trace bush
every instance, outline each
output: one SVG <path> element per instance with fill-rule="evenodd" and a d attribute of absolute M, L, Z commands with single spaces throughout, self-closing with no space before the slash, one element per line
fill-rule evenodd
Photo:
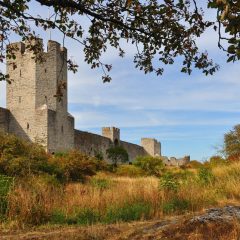
<path fill-rule="evenodd" d="M 200 183 L 204 184 L 208 184 L 214 181 L 214 176 L 211 170 L 211 169 L 204 167 L 206 168 L 202 167 L 204 168 L 200 168 L 198 172 L 198 178 L 200 182 Z"/>
<path fill-rule="evenodd" d="M 209 160 L 209 164 L 211 167 L 222 166 L 226 165 L 228 163 L 225 159 L 220 156 L 212 156 Z"/>
<path fill-rule="evenodd" d="M 176 178 L 172 173 L 168 172 L 164 174 L 160 179 L 160 188 L 164 190 L 171 191 L 177 191 L 179 187 L 179 183 Z"/>
<path fill-rule="evenodd" d="M 143 156 L 138 156 L 133 163 L 133 165 L 138 167 L 142 169 L 145 173 L 149 175 L 153 175 L 160 176 L 163 172 L 165 166 L 164 165 L 163 161 L 159 157 Z"/>
<path fill-rule="evenodd" d="M 48 172 L 49 168 L 48 163 L 48 156 L 43 148 L 37 144 L 33 144 L 25 142 L 11 135 L 0 135 L 0 172 L 5 175 L 10 176 L 23 176 L 42 173 L 43 172 Z"/>
<path fill-rule="evenodd" d="M 51 164 L 57 169 L 57 172 L 62 173 L 64 177 L 65 181 L 69 182 L 72 181 L 84 181 L 86 177 L 87 176 L 91 176 L 95 175 L 97 168 L 99 168 L 99 161 L 93 157 L 88 156 L 78 151 L 74 150 L 73 150 L 63 156 L 53 156 L 50 160 Z"/>
<path fill-rule="evenodd" d="M 224 145 L 223 149 L 224 153 L 229 161 L 239 161 L 240 159 L 240 124 L 233 126 L 233 130 L 232 130 L 224 135 Z"/>
<path fill-rule="evenodd" d="M 118 163 L 125 163 L 129 161 L 129 158 L 128 153 L 123 147 L 119 146 L 114 146 L 116 147 L 112 147 L 108 149 L 107 150 L 106 152 L 108 157 L 112 162 L 114 166 L 117 166 Z"/>

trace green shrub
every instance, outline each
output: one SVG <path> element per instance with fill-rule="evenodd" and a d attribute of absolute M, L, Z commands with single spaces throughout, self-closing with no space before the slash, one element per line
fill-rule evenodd
<path fill-rule="evenodd" d="M 93 157 L 91 157 L 78 151 L 74 150 L 75 151 L 71 151 L 63 156 L 53 156 L 50 160 L 51 165 L 55 168 L 55 172 L 60 173 L 60 177 L 62 173 L 63 174 L 65 181 L 69 182 L 70 181 L 84 181 L 86 177 L 87 176 L 91 176 L 95 175 L 99 162 Z"/>
<path fill-rule="evenodd" d="M 163 207 L 163 212 L 168 214 L 171 213 L 177 212 L 181 213 L 189 209 L 190 205 L 190 201 L 184 199 L 180 199 L 176 198 L 172 200 L 171 200 L 168 202 L 163 204 L 162 209 Z"/>
<path fill-rule="evenodd" d="M 205 184 L 209 184 L 213 182 L 214 180 L 214 176 L 210 168 L 202 167 L 204 168 L 200 168 L 198 172 L 198 180 L 201 182 L 199 183 Z"/>
<path fill-rule="evenodd" d="M 23 176 L 45 172 L 48 167 L 48 156 L 43 148 L 37 144 L 33 144 L 25 142 L 11 135 L 0 135 L 0 172 L 6 175 L 11 176 Z"/>
<path fill-rule="evenodd" d="M 129 161 L 129 158 L 128 153 L 123 147 L 119 146 L 115 146 L 110 148 L 106 151 L 108 157 L 112 162 L 114 166 L 118 166 L 116 165 L 120 163 L 125 163 Z"/>
<path fill-rule="evenodd" d="M 161 189 L 169 191 L 177 191 L 179 188 L 179 183 L 175 176 L 172 173 L 168 172 L 164 174 L 160 179 L 159 185 Z"/>
<path fill-rule="evenodd" d="M 120 221 L 125 222 L 134 221 L 142 219 L 148 219 L 150 215 L 151 205 L 148 203 L 143 203 L 127 203 L 123 206 L 121 207 L 117 206 L 109 207 L 107 210 L 104 220 L 104 222 L 109 223 L 115 223 Z"/>
<path fill-rule="evenodd" d="M 209 159 L 209 163 L 211 167 L 223 166 L 228 164 L 228 161 L 223 158 L 220 156 L 213 156 Z"/>
<path fill-rule="evenodd" d="M 163 173 L 164 167 L 165 167 L 163 162 L 160 157 L 142 156 L 138 156 L 133 163 L 133 165 L 138 167 L 142 169 L 146 174 L 150 175 L 154 175 L 159 176 Z"/>

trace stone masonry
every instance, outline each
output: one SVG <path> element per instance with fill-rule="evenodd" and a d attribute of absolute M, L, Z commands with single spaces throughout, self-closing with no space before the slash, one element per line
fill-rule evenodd
<path fill-rule="evenodd" d="M 60 44 L 54 41 L 48 41 L 47 52 L 42 49 L 43 62 L 36 61 L 33 53 L 29 51 L 25 44 L 21 42 L 13 43 L 12 46 L 16 47 L 16 60 L 9 59 L 7 62 L 7 72 L 12 80 L 11 84 L 7 84 L 7 109 L 0 108 L 0 131 L 13 134 L 25 140 L 41 144 L 46 150 L 51 153 L 73 149 L 77 149 L 89 155 L 94 155 L 101 152 L 107 159 L 106 150 L 113 146 L 123 146 L 128 152 L 130 161 L 134 160 L 137 156 L 149 155 L 154 156 L 161 156 L 161 144 L 156 139 L 146 138 L 142 138 L 141 142 L 141 146 L 126 142 L 120 140 L 120 129 L 113 127 L 102 127 L 102 136 L 74 129 L 74 117 L 68 113 L 67 88 L 68 83 L 67 76 L 67 49 L 60 46 Z M 60 99 L 55 96 L 61 89 L 61 97 Z M 38 41 L 43 42 L 40 38 Z"/>

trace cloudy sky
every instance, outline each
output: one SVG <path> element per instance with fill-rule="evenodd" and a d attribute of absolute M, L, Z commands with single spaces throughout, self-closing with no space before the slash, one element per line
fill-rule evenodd
<path fill-rule="evenodd" d="M 65 44 L 69 54 L 80 67 L 76 74 L 69 73 L 69 112 L 75 116 L 75 128 L 101 134 L 101 126 L 115 126 L 121 128 L 121 139 L 139 144 L 141 137 L 153 137 L 162 142 L 162 155 L 179 157 L 190 154 L 192 159 L 203 160 L 216 153 L 217 149 L 222 143 L 224 133 L 228 131 L 235 125 L 239 123 L 240 115 L 240 62 L 226 64 L 227 56 L 217 48 L 217 37 L 215 31 L 208 31 L 198 41 L 201 49 L 208 50 L 209 54 L 221 67 L 215 75 L 206 77 L 196 69 L 191 76 L 180 73 L 178 63 L 166 68 L 163 76 L 158 77 L 153 74 L 145 75 L 134 67 L 132 62 L 135 51 L 133 46 L 125 44 L 126 58 L 120 59 L 115 51 L 110 49 L 104 58 L 105 62 L 111 63 L 113 66 L 111 83 L 102 83 L 100 70 L 92 70 L 85 62 L 80 46 L 72 40 L 68 40 Z M 5 106 L 5 84 L 0 82 L 0 106 Z M 62 37 L 52 31 L 52 40 L 62 42 Z M 50 34 L 41 32 L 40 35 L 46 42 Z M 215 16 L 215 12 L 207 11 L 208 18 Z"/>

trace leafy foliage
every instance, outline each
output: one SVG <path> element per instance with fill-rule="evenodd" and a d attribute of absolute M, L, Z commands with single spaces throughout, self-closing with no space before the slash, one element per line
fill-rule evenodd
<path fill-rule="evenodd" d="M 37 173 L 44 172 L 48 172 L 49 168 L 48 160 L 48 156 L 42 147 L 36 144 L 31 144 L 23 141 L 11 135 L 0 135 L 0 173 L 10 176 L 24 176 Z"/>
<path fill-rule="evenodd" d="M 108 83 L 111 79 L 108 73 L 113 66 L 102 62 L 102 56 L 107 50 L 109 46 L 118 50 L 119 56 L 122 57 L 126 54 L 122 46 L 124 41 L 131 43 L 136 50 L 134 58 L 135 66 L 146 73 L 155 72 L 158 76 L 163 73 L 163 65 L 173 64 L 176 58 L 182 57 L 182 64 L 181 71 L 190 74 L 193 68 L 197 68 L 201 70 L 206 74 L 212 74 L 219 68 L 208 57 L 207 53 L 199 51 L 198 47 L 195 40 L 208 28 L 212 26 L 213 22 L 205 21 L 203 16 L 203 12 L 198 6 L 196 0 L 164 0 L 160 1 L 152 0 L 146 0 L 142 1 L 136 0 L 131 1 L 125 0 L 116 1 L 112 0 L 105 1 L 101 0 L 91 1 L 87 0 L 83 1 L 71 0 L 20 0 L 16 1 L 4 0 L 0 0 L 0 39 L 1 43 L 0 50 L 0 61 L 4 63 L 6 54 L 8 59 L 14 59 L 16 49 L 5 47 L 9 42 L 9 36 L 13 33 L 20 36 L 27 44 L 27 48 L 36 54 L 36 60 L 41 60 L 41 54 L 39 54 L 41 48 L 40 44 L 34 45 L 32 40 L 36 39 L 38 35 L 37 31 L 39 27 L 44 30 L 51 29 L 55 29 L 59 31 L 63 34 L 63 43 L 66 36 L 72 38 L 82 45 L 85 57 L 85 61 L 93 68 L 101 67 L 103 70 L 103 81 Z M 222 21 L 227 24 L 226 29 L 233 37 L 231 45 L 237 46 L 238 38 L 234 36 L 240 32 L 237 23 L 239 16 L 239 6 L 237 1 L 229 1 L 209 0 L 209 7 L 219 8 L 222 17 Z M 53 14 L 47 18 L 40 15 L 40 13 L 46 11 L 48 6 Z M 69 69 L 75 72 L 77 67 L 71 60 L 66 60 L 69 64 Z M 9 75 L 4 75 L 1 71 L 0 76 L 0 80 L 9 79 Z M 233 14 L 233 19 L 229 17 L 229 13 Z M 33 8 L 39 8 L 39 11 L 34 11 Z M 226 13 L 225 7 L 230 11 Z M 234 47 L 237 52 L 239 48 Z"/>
<path fill-rule="evenodd" d="M 234 129 L 224 135 L 224 152 L 228 160 L 232 161 L 239 160 L 240 158 L 240 125 L 237 125 L 232 128 Z"/>
<path fill-rule="evenodd" d="M 214 8 L 218 10 L 217 12 L 217 16 L 218 26 L 214 26 L 216 30 L 218 27 L 219 39 L 218 46 L 228 52 L 228 62 L 233 62 L 237 60 L 240 60 L 240 2 L 235 0 L 236 1 L 224 0 L 210 0 L 208 5 L 210 8 Z M 228 46 L 226 50 L 221 43 L 222 41 L 227 42 Z M 224 28 L 226 34 L 223 36 L 222 32 L 222 28 Z"/>
<path fill-rule="evenodd" d="M 209 159 L 209 163 L 211 167 L 225 165 L 228 163 L 223 157 L 216 155 L 218 156 L 213 156 Z"/>
<path fill-rule="evenodd" d="M 198 172 L 198 177 L 199 181 L 203 184 L 209 184 L 213 182 L 214 180 L 214 176 L 210 168 L 203 167 L 199 169 Z"/>
<path fill-rule="evenodd" d="M 57 153 L 53 156 L 47 154 L 43 148 L 39 145 L 25 142 L 11 135 L 0 135 L 0 172 L 5 175 L 10 176 L 24 177 L 30 175 L 38 175 L 43 173 L 50 174 L 54 176 L 59 180 L 63 182 L 70 181 L 83 181 L 87 176 L 91 176 L 95 174 L 97 170 L 104 169 L 106 165 L 104 161 L 88 156 L 78 151 L 72 151 L 65 153 Z"/>
<path fill-rule="evenodd" d="M 86 176 L 91 176 L 95 175 L 97 168 L 100 168 L 99 164 L 103 163 L 98 161 L 94 158 L 75 150 L 74 150 L 67 153 L 63 156 L 54 156 L 50 159 L 50 163 L 57 168 L 57 172 L 63 174 L 64 180 L 68 182 L 71 181 L 84 181 Z"/>
<path fill-rule="evenodd" d="M 141 168 L 144 172 L 150 175 L 153 175 L 160 176 L 164 169 L 164 164 L 160 157 L 144 156 L 138 156 L 133 163 L 133 165 L 134 165 Z"/>
<path fill-rule="evenodd" d="M 127 152 L 123 147 L 119 146 L 116 146 L 109 148 L 106 152 L 109 159 L 112 161 L 113 165 L 117 166 L 117 164 L 121 162 L 121 163 L 125 163 L 129 161 L 129 157 Z"/>
<path fill-rule="evenodd" d="M 179 183 L 175 176 L 172 173 L 168 172 L 164 174 L 160 179 L 160 188 L 168 191 L 172 191 L 176 192 L 177 191 L 179 187 Z"/>

